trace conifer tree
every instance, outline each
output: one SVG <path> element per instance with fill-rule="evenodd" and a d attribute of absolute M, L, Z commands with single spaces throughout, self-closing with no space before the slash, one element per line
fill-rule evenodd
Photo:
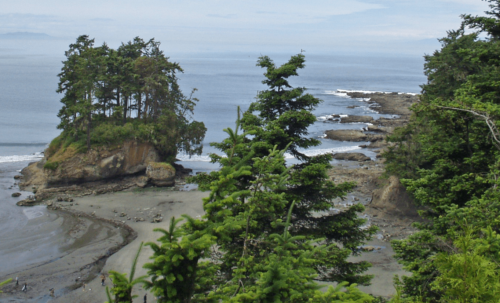
<path fill-rule="evenodd" d="M 169 60 L 160 48 L 160 42 L 153 40 L 145 41 L 138 37 L 127 43 L 123 43 L 116 51 L 105 44 L 96 47 L 93 40 L 83 34 L 69 48 L 60 74 L 57 92 L 63 95 L 61 101 L 63 105 L 57 116 L 62 120 L 57 127 L 63 131 L 59 140 L 69 144 L 76 141 L 90 150 L 92 144 L 103 144 L 118 143 L 130 139 L 142 140 L 154 144 L 164 159 L 173 159 L 178 152 L 182 151 L 191 155 L 201 153 L 201 143 L 206 131 L 204 124 L 191 118 L 198 99 L 183 94 L 178 84 L 177 73 L 182 72 L 180 65 Z"/>
<path fill-rule="evenodd" d="M 339 243 L 343 246 L 329 246 L 330 252 L 315 266 L 322 280 L 365 284 L 369 283 L 370 277 L 361 275 L 370 265 L 366 262 L 348 262 L 347 257 L 357 251 L 357 247 L 370 238 L 376 228 L 360 229 L 366 221 L 357 216 L 365 208 L 359 204 L 337 214 L 329 213 L 334 206 L 333 199 L 343 196 L 354 187 L 353 183 L 334 184 L 327 175 L 327 169 L 331 168 L 332 155 L 308 156 L 300 150 L 319 145 L 320 141 L 307 137 L 307 128 L 316 121 L 316 117 L 310 112 L 322 101 L 309 94 L 304 94 L 306 88 L 292 88 L 288 81 L 289 77 L 298 75 L 298 69 L 304 68 L 305 57 L 301 54 L 292 57 L 284 66 L 276 67 L 270 58 L 266 56 L 259 58 L 257 65 L 266 69 L 264 84 L 268 85 L 269 89 L 258 93 L 257 99 L 243 115 L 237 126 L 252 137 L 230 135 L 228 139 L 220 143 L 211 143 L 211 145 L 226 153 L 230 150 L 232 161 L 244 161 L 242 165 L 249 167 L 250 173 L 240 175 L 234 179 L 234 192 L 248 190 L 258 174 L 253 158 L 265 157 L 275 146 L 279 150 L 285 149 L 301 162 L 288 170 L 285 164 L 275 168 L 277 174 L 286 173 L 289 177 L 288 185 L 278 191 L 283 197 L 285 204 L 270 217 L 263 216 L 251 231 L 255 234 L 278 232 L 271 224 L 277 217 L 284 221 L 285 209 L 289 208 L 292 202 L 296 201 L 292 219 L 294 234 L 306 236 L 309 240 L 324 236 L 329 244 Z M 224 173 L 224 169 L 231 164 L 228 159 L 214 154 L 211 161 L 221 164 L 221 169 L 208 175 L 199 175 L 193 179 L 203 191 L 211 189 L 210 181 L 219 179 Z M 235 249 L 244 242 L 230 243 Z M 323 216 L 315 216 L 316 211 L 328 213 Z M 246 157 L 250 150 L 254 153 L 251 157 Z M 231 234 L 228 239 L 237 237 Z"/>
<path fill-rule="evenodd" d="M 239 134 L 239 120 L 236 129 L 224 129 L 229 136 L 224 142 L 228 147 L 220 161 L 224 163 L 217 178 L 210 181 L 211 194 L 204 201 L 205 215 L 200 219 L 189 218 L 180 231 L 175 230 L 176 219 L 172 219 L 169 232 L 165 231 L 161 246 L 151 246 L 155 249 L 154 262 L 146 265 L 152 278 L 149 287 L 166 297 L 160 302 L 196 302 L 310 302 L 315 299 L 346 298 L 345 302 L 371 302 L 374 298 L 357 290 L 354 285 L 345 292 L 340 290 L 345 284 L 324 294 L 315 280 L 319 277 L 316 269 L 337 248 L 335 244 L 327 243 L 324 238 L 292 234 L 296 229 L 293 222 L 294 201 L 289 206 L 284 191 L 289 184 L 291 167 L 286 168 L 284 156 L 287 146 L 283 150 L 271 149 L 264 157 L 254 157 L 259 144 L 252 144 L 245 154 L 240 151 L 247 146 L 248 133 Z M 245 189 L 239 186 L 242 176 L 252 177 Z M 203 257 L 205 262 L 193 262 Z M 182 234 L 184 239 L 179 243 L 178 239 Z M 187 296 L 193 290 L 192 297 Z M 252 166 L 247 165 L 252 159 Z M 270 233 L 271 229 L 279 232 Z"/>

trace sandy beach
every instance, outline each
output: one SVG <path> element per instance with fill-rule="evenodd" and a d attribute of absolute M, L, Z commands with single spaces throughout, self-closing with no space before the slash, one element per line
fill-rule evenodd
<path fill-rule="evenodd" d="M 156 241 L 162 234 L 154 232 L 155 228 L 167 228 L 171 217 L 178 218 L 185 214 L 195 217 L 203 215 L 202 198 L 209 194 L 195 190 L 187 190 L 182 180 L 178 180 L 180 185 L 173 188 L 148 187 L 144 188 L 132 187 L 122 191 L 101 194 L 97 191 L 80 190 L 80 194 L 71 187 L 63 190 L 66 197 L 60 201 L 54 197 L 42 202 L 48 206 L 46 220 L 60 228 L 53 246 L 59 248 L 53 257 L 45 258 L 45 262 L 34 262 L 20 269 L 0 272 L 0 281 L 10 278 L 19 277 L 19 286 L 12 282 L 3 288 L 4 293 L 0 295 L 0 302 L 105 302 L 107 298 L 99 277 L 112 270 L 128 274 L 134 257 L 141 242 Z M 364 250 L 360 255 L 351 257 L 352 261 L 368 261 L 373 265 L 366 273 L 375 276 L 370 286 L 360 286 L 361 290 L 376 296 L 389 297 L 394 294 L 393 276 L 407 274 L 393 257 L 394 253 L 390 244 L 391 240 L 404 238 L 415 231 L 411 223 L 419 219 L 413 204 L 398 180 L 381 178 L 384 171 L 383 160 L 372 156 L 370 160 L 334 160 L 334 168 L 327 173 L 335 183 L 356 182 L 356 188 L 343 199 L 336 199 L 334 212 L 359 202 L 366 206 L 365 212 L 359 215 L 367 219 L 367 224 L 379 226 L 379 232 L 363 246 Z M 396 119 L 380 119 L 376 131 L 391 131 L 394 127 L 406 123 L 409 114 L 408 103 L 415 102 L 412 96 L 376 93 L 371 95 L 380 106 L 380 112 L 390 111 L 400 116 Z M 136 277 L 146 274 L 143 265 L 148 262 L 153 251 L 146 245 L 140 255 L 137 266 Z M 380 153 L 386 144 L 378 138 L 365 148 L 372 154 Z M 142 298 L 146 291 L 138 284 L 132 292 Z M 21 288 L 26 282 L 29 290 L 22 293 Z M 43 230 L 36 230 L 34 236 L 43 234 Z M 22 251 L 27 245 L 12 248 Z M 54 288 L 54 296 L 50 296 L 50 288 Z M 108 277 L 105 285 L 112 286 Z M 153 295 L 147 294 L 151 301 Z M 41 254 L 49 253 L 45 249 Z"/>
<path fill-rule="evenodd" d="M 73 202 L 52 202 L 51 213 L 60 215 L 66 223 L 68 245 L 64 246 L 66 253 L 63 257 L 44 264 L 38 264 L 15 273 L 3 274 L 1 279 L 18 276 L 21 285 L 16 287 L 13 282 L 4 288 L 4 293 L 0 295 L 0 302 L 106 302 L 105 288 L 100 283 L 99 275 L 103 272 L 106 276 L 110 270 L 129 273 L 132 261 L 141 242 L 155 241 L 160 235 L 152 230 L 156 228 L 167 228 L 170 218 L 174 216 L 178 219 L 183 213 L 194 217 L 203 215 L 202 200 L 208 193 L 197 191 L 176 191 L 166 188 L 158 188 L 152 187 L 99 195 L 75 197 Z M 406 274 L 392 257 L 394 253 L 387 239 L 383 239 L 382 231 L 366 245 L 376 248 L 370 252 L 365 252 L 360 256 L 352 257 L 352 261 L 365 260 L 371 262 L 374 266 L 366 273 L 376 275 L 371 285 L 360 289 L 374 295 L 388 297 L 394 293 L 392 278 L 395 274 Z M 368 207 L 365 215 L 369 218 L 371 224 L 382 225 L 389 222 L 383 231 L 391 232 L 409 224 L 406 220 L 389 220 L 382 215 L 377 215 L 377 210 Z M 369 188 L 360 186 L 343 201 L 337 200 L 338 205 L 358 201 L 366 205 L 370 201 Z M 146 245 L 140 255 L 137 268 L 136 277 L 147 273 L 142 267 L 153 253 Z M 343 162 L 337 169 L 340 174 L 343 169 L 352 172 L 358 165 L 354 163 Z M 139 284 L 134 289 L 134 293 L 142 298 L 146 292 Z M 24 282 L 28 282 L 28 292 L 22 292 L 21 287 Z M 49 288 L 55 288 L 55 297 L 50 296 Z M 161 218 L 163 222 L 151 223 L 155 218 Z M 111 285 L 108 278 L 106 285 Z"/>
<path fill-rule="evenodd" d="M 0 302 L 106 302 L 105 288 L 100 285 L 99 273 L 107 274 L 109 270 L 128 273 L 140 242 L 155 241 L 161 234 L 153 232 L 153 228 L 166 228 L 171 216 L 179 217 L 183 214 L 194 216 L 203 215 L 202 198 L 208 194 L 197 191 L 172 191 L 152 188 L 150 189 L 125 191 L 116 193 L 75 198 L 73 202 L 59 202 L 53 205 L 61 208 L 51 212 L 64 214 L 66 220 L 71 220 L 73 224 L 68 223 L 67 228 L 68 243 L 67 252 L 63 257 L 44 264 L 37 264 L 17 272 L 2 274 L 0 280 L 18 276 L 20 285 L 16 287 L 12 282 L 3 288 L 4 293 L 0 295 Z M 142 267 L 152 253 L 149 247 L 144 247 L 138 261 L 137 276 L 146 274 Z M 159 223 L 150 223 L 153 217 L 158 217 L 159 213 L 164 220 Z M 28 292 L 22 292 L 21 288 L 25 281 L 28 285 Z M 139 287 L 133 291 L 143 297 L 144 291 Z M 55 297 L 50 296 L 49 288 L 55 288 Z M 123 243 L 130 240 L 130 242 L 113 254 Z M 134 217 L 146 219 L 135 223 Z M 86 284 L 85 291 L 82 284 Z M 109 278 L 106 284 L 110 285 Z M 124 212 L 126 216 L 120 217 Z"/>

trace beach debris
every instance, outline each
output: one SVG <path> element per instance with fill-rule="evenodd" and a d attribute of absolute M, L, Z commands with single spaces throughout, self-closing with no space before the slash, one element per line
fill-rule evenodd
<path fill-rule="evenodd" d="M 115 210 L 113 210 L 114 213 L 119 213 Z"/>
<path fill-rule="evenodd" d="M 63 200 L 66 202 L 73 202 L 74 201 L 73 198 L 69 197 L 67 197 Z"/>
<path fill-rule="evenodd" d="M 14 193 L 10 196 L 14 197 L 18 197 L 21 196 L 21 193 L 17 192 Z"/>
<path fill-rule="evenodd" d="M 122 214 L 121 212 L 119 216 L 121 217 L 125 217 L 128 215 L 126 213 L 122 212 Z"/>
<path fill-rule="evenodd" d="M 373 246 L 365 246 L 361 248 L 365 251 L 371 251 L 375 250 L 375 247 Z"/>
<path fill-rule="evenodd" d="M 140 217 L 134 217 L 134 221 L 137 222 L 143 222 L 146 220 L 144 218 Z"/>
<path fill-rule="evenodd" d="M 155 215 L 152 219 L 151 223 L 159 223 L 163 221 L 163 216 L 162 218 L 161 213 L 159 213 Z"/>

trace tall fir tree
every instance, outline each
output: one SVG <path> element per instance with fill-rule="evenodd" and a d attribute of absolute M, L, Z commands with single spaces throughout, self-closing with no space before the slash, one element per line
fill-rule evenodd
<path fill-rule="evenodd" d="M 273 211 L 272 215 L 267 214 L 258 218 L 259 223 L 251 227 L 251 234 L 275 233 L 277 226 L 271 223 L 278 219 L 284 220 L 286 213 L 293 201 L 296 201 L 292 216 L 292 232 L 310 239 L 325 238 L 330 253 L 325 255 L 315 264 L 319 280 L 368 284 L 371 277 L 361 274 L 371 265 L 366 262 L 355 263 L 347 261 L 347 256 L 357 253 L 357 247 L 370 238 L 376 228 L 361 229 L 365 221 L 357 216 L 365 208 L 359 204 L 339 213 L 329 212 L 334 207 L 333 200 L 338 197 L 342 197 L 354 187 L 353 183 L 334 184 L 327 175 L 327 170 L 331 168 L 332 155 L 324 155 L 309 157 L 301 150 L 321 144 L 317 139 L 307 137 L 307 128 L 315 122 L 316 118 L 311 111 L 322 101 L 309 94 L 304 94 L 306 88 L 292 88 L 288 81 L 289 77 L 298 75 L 298 69 L 304 68 L 305 57 L 301 54 L 292 57 L 284 66 L 276 67 L 270 58 L 266 56 L 259 58 L 257 65 L 266 69 L 264 84 L 268 85 L 269 89 L 258 93 L 257 102 L 252 103 L 249 108 L 238 121 L 237 130 L 240 125 L 245 134 L 230 133 L 229 139 L 219 143 L 210 144 L 225 153 L 230 153 L 232 157 L 226 158 L 213 154 L 212 161 L 221 164 L 221 169 L 208 175 L 200 175 L 194 178 L 202 190 L 212 189 L 211 181 L 219 179 L 224 173 L 224 169 L 238 161 L 243 161 L 241 165 L 248 166 L 251 173 L 240 175 L 234 179 L 234 191 L 248 191 L 258 174 L 253 158 L 265 157 L 275 146 L 278 150 L 285 149 L 301 162 L 290 169 L 283 165 L 275 168 L 278 174 L 286 172 L 290 178 L 287 186 L 278 190 L 283 196 L 284 205 Z M 245 241 L 237 240 L 238 230 L 225 236 L 228 248 L 238 251 Z M 241 211 L 242 203 L 235 199 L 232 212 L 236 214 Z M 204 202 L 209 210 L 215 200 Z M 230 268 L 221 268 L 230 277 Z M 254 155 L 248 157 L 250 149 Z M 319 211 L 324 215 L 318 216 Z M 228 254 L 228 258 L 235 254 Z"/>

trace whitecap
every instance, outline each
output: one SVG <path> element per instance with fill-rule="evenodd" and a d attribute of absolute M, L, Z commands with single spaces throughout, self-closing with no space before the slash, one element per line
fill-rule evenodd
<path fill-rule="evenodd" d="M 325 94 L 335 95 L 340 97 L 351 98 L 346 94 L 348 93 L 336 91 L 325 91 Z"/>
<path fill-rule="evenodd" d="M 15 162 L 30 161 L 34 161 L 43 158 L 43 154 L 41 153 L 34 153 L 36 154 L 28 155 L 18 155 L 4 156 L 0 156 L 0 163 Z"/>
<path fill-rule="evenodd" d="M 351 98 L 346 94 L 351 93 L 356 93 L 371 94 L 376 93 L 391 94 L 395 92 L 370 91 L 366 90 L 352 90 L 338 89 L 335 91 L 325 91 L 325 94 L 329 94 L 338 96 L 342 97 Z M 401 92 L 397 92 L 398 94 L 403 95 L 414 95 L 412 96 L 418 95 L 417 93 Z M 369 98 L 362 98 L 364 99 L 368 99 L 369 102 Z"/>
<path fill-rule="evenodd" d="M 353 150 L 362 149 L 358 146 L 349 146 L 345 147 L 340 147 L 323 149 L 303 150 L 298 150 L 307 156 L 314 156 L 326 154 L 331 153 L 345 152 Z M 189 162 L 210 162 L 211 158 L 208 155 L 204 156 L 193 156 L 189 157 L 188 155 L 178 155 L 177 157 L 180 161 Z M 285 159 L 294 159 L 293 155 L 289 153 L 284 154 Z M 321 138 L 325 138 L 327 134 L 324 134 Z"/>
<path fill-rule="evenodd" d="M 177 155 L 179 156 L 175 157 L 181 161 L 188 162 L 210 162 L 211 160 L 210 156 L 206 155 L 196 155 L 192 156 L 186 155 Z"/>
<path fill-rule="evenodd" d="M 302 151 L 304 150 L 299 150 L 299 151 L 307 156 L 314 156 L 332 153 L 336 153 L 345 152 L 361 149 L 361 147 L 357 146 L 342 146 L 344 147 L 339 147 L 323 149 L 318 149 L 308 150 Z M 286 153 L 285 156 L 286 159 L 290 159 L 294 157 L 290 154 Z"/>

